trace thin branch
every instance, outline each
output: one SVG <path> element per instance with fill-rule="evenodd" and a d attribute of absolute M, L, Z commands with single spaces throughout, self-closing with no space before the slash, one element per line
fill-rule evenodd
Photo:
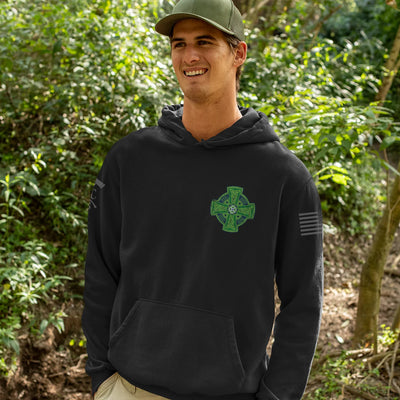
<path fill-rule="evenodd" d="M 391 368 L 389 376 L 388 392 L 387 392 L 389 397 L 389 395 L 393 384 L 393 380 L 395 371 L 395 365 L 397 354 L 399 347 L 400 341 L 398 340 L 396 340 L 393 357 L 392 360 Z"/>
<path fill-rule="evenodd" d="M 344 352 L 343 350 L 337 350 L 330 353 L 328 353 L 318 359 L 314 359 L 313 365 L 313 369 L 314 368 L 319 365 L 322 365 L 326 361 L 331 358 L 336 358 L 341 356 Z M 354 356 L 358 357 L 360 356 L 364 356 L 372 352 L 373 351 L 369 348 L 360 349 L 345 351 L 346 356 Z"/>
<path fill-rule="evenodd" d="M 333 379 L 335 382 L 343 388 L 350 393 L 368 400 L 376 400 L 376 397 L 368 393 L 364 392 L 361 391 L 349 385 L 344 384 L 344 383 L 339 380 L 335 379 Z"/>
<path fill-rule="evenodd" d="M 400 388 L 394 380 L 393 379 L 392 385 L 395 390 L 397 393 L 398 394 L 400 394 Z M 393 389 L 392 390 L 393 392 Z"/>
<path fill-rule="evenodd" d="M 397 266 L 397 265 L 400 261 L 400 253 L 394 260 L 392 266 L 393 264 L 393 268 Z"/>
<path fill-rule="evenodd" d="M 384 272 L 388 274 L 393 276 L 400 277 L 400 271 L 395 270 L 397 269 L 391 268 L 385 268 Z M 398 263 L 394 263 L 395 266 Z"/>
<path fill-rule="evenodd" d="M 371 363 L 375 361 L 379 361 L 378 356 L 382 356 L 379 358 L 382 358 L 381 362 L 378 364 L 376 368 L 379 369 L 380 369 L 382 365 L 386 363 L 389 358 L 393 355 L 393 351 L 392 351 L 385 353 L 381 353 L 370 358 L 374 360 L 370 360 Z"/>

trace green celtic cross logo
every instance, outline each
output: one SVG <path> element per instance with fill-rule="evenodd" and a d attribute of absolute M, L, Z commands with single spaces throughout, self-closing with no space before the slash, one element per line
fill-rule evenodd
<path fill-rule="evenodd" d="M 234 186 L 227 187 L 227 192 L 220 196 L 218 200 L 212 200 L 210 210 L 211 215 L 216 217 L 223 226 L 223 230 L 227 232 L 238 232 L 238 228 L 242 225 L 249 219 L 253 219 L 255 214 L 255 204 L 249 202 L 247 198 L 243 194 L 243 188 Z"/>

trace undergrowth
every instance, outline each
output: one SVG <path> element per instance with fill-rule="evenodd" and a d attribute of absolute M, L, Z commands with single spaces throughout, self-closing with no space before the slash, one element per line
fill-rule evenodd
<path fill-rule="evenodd" d="M 399 332 L 394 332 L 388 327 L 382 325 L 378 338 L 378 348 L 363 348 L 356 350 L 346 350 L 323 354 L 320 350 L 316 355 L 306 394 L 303 400 L 313 400 L 348 399 L 350 395 L 352 399 L 364 399 L 375 400 L 382 399 L 400 400 L 400 382 L 397 371 L 400 365 L 400 352 L 399 348 L 400 340 Z"/>

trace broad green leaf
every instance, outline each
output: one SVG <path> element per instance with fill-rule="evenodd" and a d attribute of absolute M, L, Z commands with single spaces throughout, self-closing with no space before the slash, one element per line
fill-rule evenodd
<path fill-rule="evenodd" d="M 387 148 L 394 144 L 396 142 L 400 142 L 400 137 L 396 136 L 389 136 L 384 138 L 380 146 L 381 151 L 382 150 Z"/>
<path fill-rule="evenodd" d="M 349 180 L 351 180 L 351 178 L 345 175 L 339 174 L 333 174 L 332 177 L 332 179 L 335 183 L 346 186 Z"/>

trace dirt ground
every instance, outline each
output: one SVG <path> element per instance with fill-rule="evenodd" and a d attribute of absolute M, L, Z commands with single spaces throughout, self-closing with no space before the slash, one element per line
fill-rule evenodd
<path fill-rule="evenodd" d="M 81 337 L 80 321 L 82 306 L 81 302 L 72 302 L 65 305 L 65 312 L 68 316 L 65 320 L 65 330 L 61 335 L 54 329 L 48 330 L 43 338 L 35 341 L 26 335 L 20 337 L 21 349 L 17 371 L 7 380 L 0 380 L 0 400 L 90 400 L 90 381 L 84 371 L 86 356 L 83 348 L 76 345 L 71 346 L 71 340 L 78 342 Z M 331 352 L 336 349 L 350 350 L 357 305 L 357 288 L 360 272 L 369 244 L 367 240 L 364 242 L 337 234 L 326 234 L 324 250 L 325 258 L 325 296 L 321 329 L 318 345 L 319 352 L 323 355 Z M 386 273 L 383 281 L 380 318 L 380 324 L 391 325 L 400 297 L 400 277 L 394 274 Z M 387 266 L 400 273 L 400 235 L 397 235 Z M 344 399 L 351 399 L 350 395 Z"/>
<path fill-rule="evenodd" d="M 318 346 L 324 354 L 335 349 L 350 349 L 356 317 L 360 271 L 368 251 L 370 243 L 366 239 L 364 243 L 354 241 L 350 238 L 345 238 L 338 235 L 325 235 L 324 253 L 325 259 L 325 279 L 324 302 L 322 321 Z M 383 324 L 391 327 L 400 298 L 400 256 L 400 229 L 397 234 L 385 269 L 394 271 L 385 273 L 382 283 L 379 326 Z"/>

